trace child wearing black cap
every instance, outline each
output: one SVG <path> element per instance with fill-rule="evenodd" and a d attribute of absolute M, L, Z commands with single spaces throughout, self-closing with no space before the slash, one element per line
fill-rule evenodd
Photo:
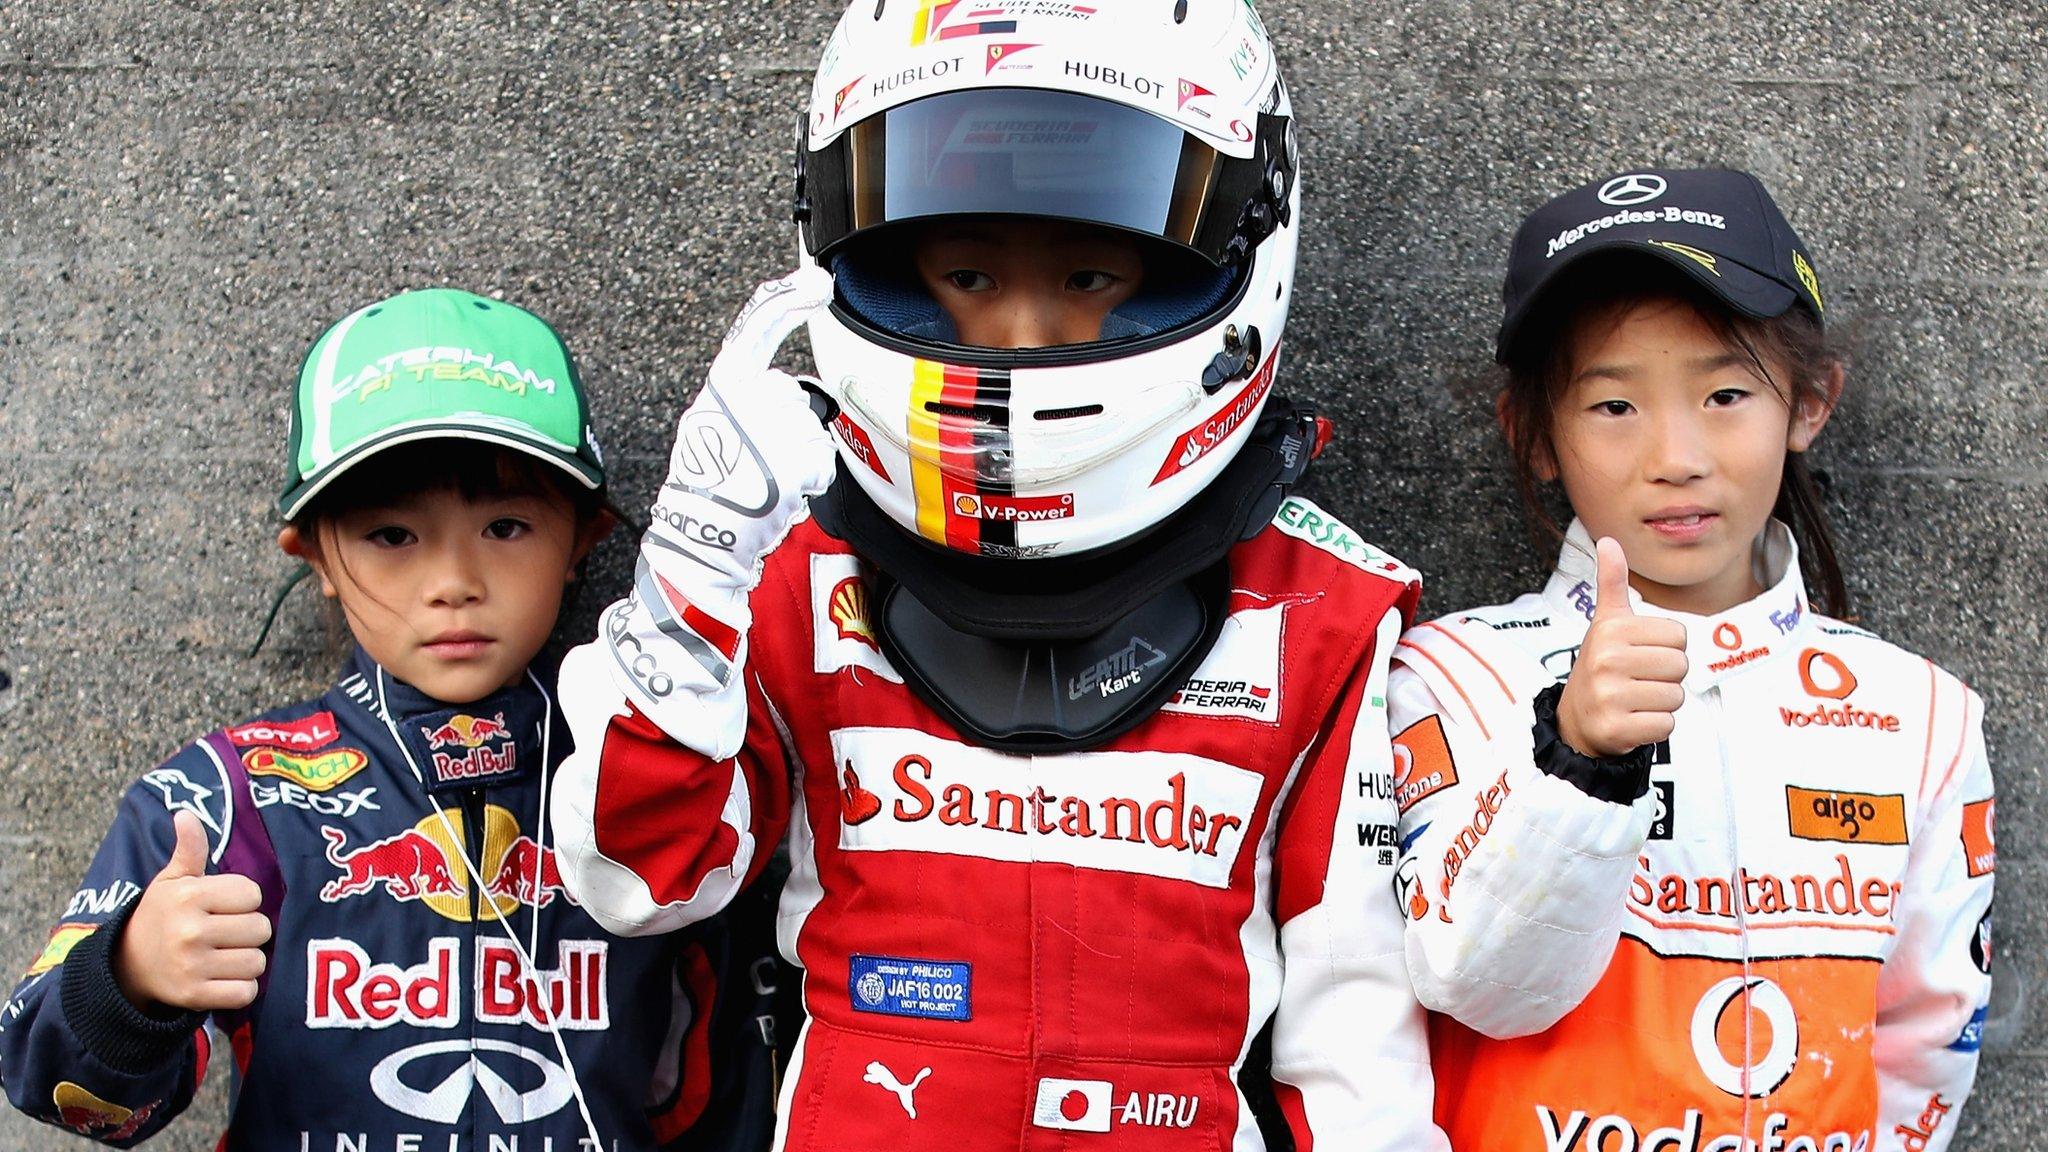
<path fill-rule="evenodd" d="M 1556 569 L 1540 591 L 1416 627 L 1402 639 L 1389 689 L 1404 850 L 1399 872 L 1411 973 L 1431 1009 L 1438 1120 L 1457 1149 L 1945 1148 L 1973 1079 L 1989 987 L 1993 791 L 1976 695 L 1947 672 L 1840 620 L 1847 598 L 1821 505 L 1802 461 L 1842 393 L 1843 357 L 1824 338 L 1824 296 L 1809 251 L 1753 176 L 1728 170 L 1632 170 L 1569 192 L 1531 214 L 1513 241 L 1498 348 L 1506 379 L 1496 406 L 1528 509 L 1564 541 Z M 1556 484 L 1575 518 L 1560 530 L 1539 499 Z"/>

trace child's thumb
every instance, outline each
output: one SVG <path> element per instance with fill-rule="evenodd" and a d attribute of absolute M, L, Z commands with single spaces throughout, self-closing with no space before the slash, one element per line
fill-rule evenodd
<path fill-rule="evenodd" d="M 170 860 L 158 875 L 158 879 L 198 876 L 206 875 L 209 847 L 205 830 L 195 815 L 187 810 L 174 813 L 173 820 L 176 836 L 176 844 Z"/>
<path fill-rule="evenodd" d="M 1624 618 L 1634 615 L 1629 597 L 1628 566 L 1622 544 L 1610 537 L 1602 537 L 1596 545 L 1598 573 L 1594 619 Z"/>

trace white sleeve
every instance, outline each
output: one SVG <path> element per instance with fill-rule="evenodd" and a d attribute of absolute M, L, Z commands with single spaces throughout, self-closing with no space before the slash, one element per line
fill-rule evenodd
<path fill-rule="evenodd" d="M 1286 801 L 1276 847 L 1276 909 L 1284 967 L 1274 1028 L 1272 1069 L 1276 1093 L 1300 1149 L 1340 1149 L 1346 1152 L 1448 1152 L 1448 1141 L 1433 1123 L 1434 1084 L 1429 1063 L 1425 1014 L 1413 995 L 1401 958 L 1401 915 L 1390 892 L 1394 858 L 1367 841 L 1385 841 L 1394 833 L 1395 811 L 1386 788 L 1392 768 L 1383 701 L 1389 655 L 1400 631 L 1399 613 L 1390 611 L 1380 622 L 1370 662 L 1346 687 L 1331 731 L 1306 752 Z"/>
<path fill-rule="evenodd" d="M 1654 815 L 1654 791 L 1628 806 L 1594 798 L 1535 767 L 1529 699 L 1446 631 L 1427 624 L 1404 637 L 1390 678 L 1388 705 L 1393 730 L 1402 853 L 1399 876 L 1408 970 L 1421 1003 L 1489 1037 L 1500 1039 L 1542 1032 L 1578 1005 L 1606 972 L 1626 913 L 1627 891 Z"/>
<path fill-rule="evenodd" d="M 1948 1147 L 1960 1123 L 1959 1109 L 1972 1088 L 1990 987 L 1991 917 L 1995 863 L 1993 782 L 1981 730 L 1981 702 L 1965 687 L 1943 675 L 1945 711 L 1955 718 L 1935 731 L 1953 733 L 1954 760 L 1932 766 L 1948 778 L 1928 781 L 1936 788 L 1912 842 L 1904 880 L 1898 938 L 1879 975 L 1874 1053 L 1879 1083 L 1879 1131 L 1889 1139 L 1910 1131 L 1922 1138 L 1905 1146 L 1935 1152 Z"/>

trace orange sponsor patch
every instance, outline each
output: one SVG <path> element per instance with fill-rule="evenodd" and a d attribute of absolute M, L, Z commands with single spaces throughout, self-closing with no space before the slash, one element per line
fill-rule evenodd
<path fill-rule="evenodd" d="M 1420 800 L 1458 781 L 1455 764 L 1439 717 L 1432 715 L 1412 725 L 1394 737 L 1395 785 L 1398 810 L 1404 813 Z"/>
<path fill-rule="evenodd" d="M 1989 798 L 1964 805 L 1961 836 L 1965 850 L 1968 875 L 1973 878 L 1992 874 L 1995 870 L 1995 844 L 1994 831 L 1995 799 Z"/>
<path fill-rule="evenodd" d="M 1831 790 L 1816 790 L 1787 785 L 1789 834 L 1800 839 L 1865 844 L 1906 845 L 1908 841 L 1904 796 L 1899 794 L 1868 794 Z"/>

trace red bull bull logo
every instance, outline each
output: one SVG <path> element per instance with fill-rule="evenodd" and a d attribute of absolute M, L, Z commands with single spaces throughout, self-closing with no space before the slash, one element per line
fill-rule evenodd
<path fill-rule="evenodd" d="M 491 717 L 480 717 L 458 714 L 436 728 L 424 731 L 432 749 L 455 748 L 463 750 L 453 755 L 440 751 L 432 751 L 431 762 L 437 785 L 471 784 L 514 775 L 518 772 L 517 749 L 506 724 L 503 712 Z"/>
<path fill-rule="evenodd" d="M 59 1122 L 62 1126 L 104 1142 L 115 1143 L 131 1138 L 147 1123 L 158 1102 L 153 1102 L 138 1109 L 133 1109 L 104 1100 L 82 1086 L 70 1081 L 61 1081 L 53 1091 L 53 1104 L 58 1109 Z"/>
<path fill-rule="evenodd" d="M 574 902 L 563 886 L 554 851 L 520 832 L 512 813 L 497 805 L 485 806 L 483 846 L 478 871 L 484 878 L 485 891 L 474 901 L 465 860 L 462 825 L 433 814 L 397 834 L 349 848 L 347 832 L 330 825 L 322 828 L 327 860 L 342 873 L 322 886 L 320 897 L 333 904 L 377 891 L 400 902 L 418 902 L 445 918 L 459 922 L 508 916 L 521 906 L 547 907 L 558 895 Z"/>
<path fill-rule="evenodd" d="M 427 733 L 430 744 L 435 748 L 454 747 L 473 749 L 480 747 L 487 741 L 509 737 L 504 715 L 501 711 L 493 717 L 488 718 L 457 714 L 447 722 Z"/>
<path fill-rule="evenodd" d="M 441 845 L 416 828 L 344 852 L 348 836 L 340 829 L 326 825 L 320 830 L 327 843 L 326 856 L 330 863 L 344 871 L 342 876 L 325 884 L 320 892 L 323 901 L 336 902 L 383 886 L 388 895 L 403 902 L 432 894 L 460 895 L 465 891 Z"/>

